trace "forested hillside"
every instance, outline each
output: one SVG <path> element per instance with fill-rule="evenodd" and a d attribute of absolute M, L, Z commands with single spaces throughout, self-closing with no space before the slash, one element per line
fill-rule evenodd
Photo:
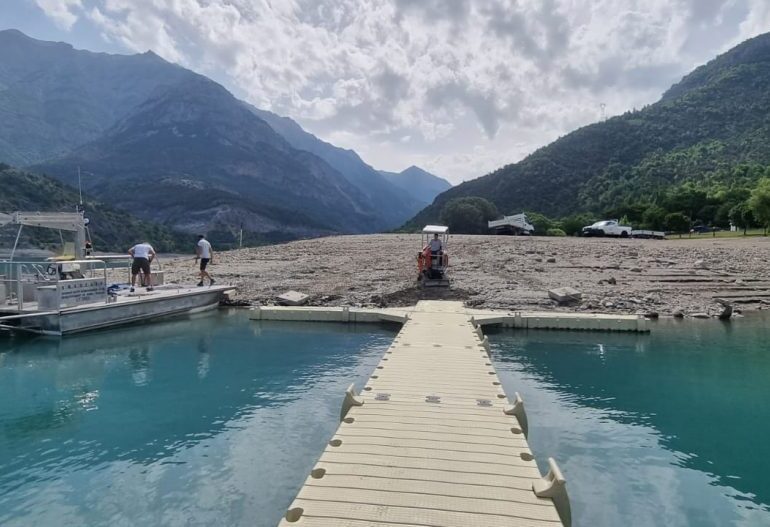
<path fill-rule="evenodd" d="M 189 252 L 194 243 L 194 237 L 179 233 L 159 225 L 146 222 L 97 201 L 84 200 L 85 215 L 90 221 L 89 230 L 95 251 L 123 252 L 136 243 L 143 240 L 149 241 L 160 252 Z M 77 190 L 49 177 L 20 171 L 0 162 L 0 188 L 4 189 L 0 196 L 0 212 L 10 213 L 17 211 L 73 212 L 80 201 Z M 23 227 L 20 247 L 48 248 L 56 253 L 60 248 L 61 240 L 59 233 L 50 229 Z M 1 249 L 11 249 L 19 227 L 6 226 L 0 229 Z"/>
<path fill-rule="evenodd" d="M 470 196 L 484 197 L 496 205 L 500 213 L 533 211 L 561 219 L 575 215 L 625 217 L 637 225 L 663 228 L 668 214 L 682 214 L 690 222 L 725 226 L 740 215 L 740 208 L 763 176 L 770 175 L 770 33 L 748 41 L 693 72 L 668 91 L 658 103 L 578 130 L 537 151 L 518 163 L 506 166 L 488 175 L 453 188 L 439 196 L 436 201 L 406 225 L 411 228 L 440 219 L 442 209 L 451 199 Z"/>

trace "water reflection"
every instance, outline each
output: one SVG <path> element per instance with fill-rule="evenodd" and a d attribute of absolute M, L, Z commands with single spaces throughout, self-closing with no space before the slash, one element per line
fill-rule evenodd
<path fill-rule="evenodd" d="M 714 323 L 660 323 L 650 335 L 631 336 L 592 333 L 532 332 L 502 332 L 492 336 L 494 356 L 505 388 L 523 392 L 531 415 L 530 442 L 541 460 L 555 454 L 562 462 L 571 481 L 570 491 L 580 525 L 617 525 L 632 517 L 635 525 L 770 525 L 770 482 L 765 475 L 770 448 L 770 406 L 765 403 L 769 396 L 770 358 L 767 347 L 768 327 L 763 319 L 747 319 L 726 326 Z"/>
<path fill-rule="evenodd" d="M 244 313 L 222 313 L 197 318 L 62 339 L 33 338 L 0 340 L 0 525 L 94 525 L 112 523 L 159 525 L 275 525 L 334 429 L 340 395 L 351 381 L 364 381 L 395 333 L 389 328 L 370 326 L 284 324 L 248 322 Z"/>

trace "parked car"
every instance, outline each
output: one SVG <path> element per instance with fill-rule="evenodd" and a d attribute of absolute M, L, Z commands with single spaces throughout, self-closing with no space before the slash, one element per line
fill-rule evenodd
<path fill-rule="evenodd" d="M 582 229 L 582 235 L 587 237 L 594 236 L 616 236 L 625 238 L 631 236 L 633 227 L 620 225 L 618 220 L 604 220 L 595 223 Z"/>
<path fill-rule="evenodd" d="M 696 225 L 689 231 L 692 233 L 707 233 L 716 232 L 722 230 L 718 227 L 713 227 L 702 225 Z"/>

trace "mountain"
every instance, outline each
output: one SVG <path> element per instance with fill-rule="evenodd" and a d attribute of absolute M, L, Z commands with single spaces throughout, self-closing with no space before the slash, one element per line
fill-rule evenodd
<path fill-rule="evenodd" d="M 84 205 L 89 222 L 89 230 L 95 251 L 124 252 L 134 244 L 145 239 L 151 241 L 156 250 L 163 252 L 189 252 L 194 243 L 194 238 L 180 234 L 158 225 L 139 220 L 131 215 L 97 201 L 85 200 Z M 52 178 L 18 170 L 4 164 L 0 164 L 0 188 L 5 189 L 0 196 L 0 212 L 10 213 L 17 211 L 73 212 L 79 201 L 78 191 Z M 56 251 L 62 245 L 58 232 L 48 229 L 23 227 L 19 247 L 39 247 L 46 246 Z M 6 248 L 13 247 L 18 227 L 7 226 L 0 228 L 0 245 Z"/>
<path fill-rule="evenodd" d="M 96 138 L 154 92 L 190 77 L 193 73 L 166 62 L 152 53 L 127 56 L 74 50 L 69 44 L 35 40 L 16 30 L 0 31 L 0 160 L 13 165 L 29 165 L 65 154 L 74 148 Z"/>
<path fill-rule="evenodd" d="M 79 166 L 83 169 L 83 187 L 88 194 L 145 218 L 188 232 L 202 231 L 231 237 L 243 226 L 246 239 L 275 240 L 339 233 L 371 232 L 393 228 L 419 210 L 421 203 L 390 183 L 351 152 L 336 148 L 303 131 L 298 125 L 278 127 L 279 117 L 270 114 L 271 125 L 261 117 L 266 115 L 232 96 L 226 89 L 209 79 L 161 59 L 153 53 L 126 56 L 75 50 L 69 44 L 37 41 L 14 30 L 0 31 L 0 152 L 0 161 L 25 166 L 71 183 Z"/>
<path fill-rule="evenodd" d="M 377 218 L 359 205 L 361 198 L 342 176 L 320 159 L 306 152 L 295 150 L 266 123 L 249 112 L 224 88 L 203 77 L 198 77 L 170 88 L 140 104 L 131 115 L 108 130 L 97 140 L 76 149 L 66 157 L 35 166 L 35 170 L 61 176 L 74 173 L 78 166 L 88 166 L 91 176 L 85 180 L 85 190 L 97 196 L 114 198 L 122 208 L 191 233 L 215 225 L 237 225 L 242 221 L 246 230 L 257 232 L 282 231 L 304 236 L 336 232 L 364 232 L 377 229 Z"/>
<path fill-rule="evenodd" d="M 412 166 L 399 173 L 379 171 L 390 183 L 409 192 L 426 205 L 432 203 L 436 196 L 452 187 L 450 183 L 444 179 L 434 175 L 416 166 Z"/>
<path fill-rule="evenodd" d="M 414 191 L 396 184 L 364 162 L 355 151 L 340 148 L 325 142 L 304 130 L 294 121 L 288 118 L 279 116 L 274 113 L 250 107 L 255 114 L 265 121 L 279 134 L 295 148 L 315 154 L 338 171 L 366 197 L 368 207 L 382 217 L 393 227 L 399 225 L 404 219 L 412 216 L 425 206 L 426 202 Z"/>
<path fill-rule="evenodd" d="M 559 217 L 581 212 L 603 213 L 625 209 L 634 204 L 657 205 L 675 188 L 723 185 L 723 191 L 742 181 L 745 174 L 763 174 L 762 168 L 770 164 L 770 33 L 747 41 L 694 71 L 666 92 L 660 101 L 645 108 L 581 128 L 538 150 L 520 162 L 503 167 L 488 175 L 459 185 L 438 196 L 435 202 L 406 224 L 409 229 L 438 219 L 442 208 L 450 199 L 471 196 L 483 197 L 494 203 L 502 214 L 528 210 Z M 692 220 L 715 216 L 700 208 L 693 207 L 687 213 Z"/>

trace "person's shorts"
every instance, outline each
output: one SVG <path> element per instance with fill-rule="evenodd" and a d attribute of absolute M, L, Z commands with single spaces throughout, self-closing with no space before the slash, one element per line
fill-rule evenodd
<path fill-rule="evenodd" d="M 139 274 L 140 270 L 146 275 L 150 273 L 150 261 L 146 258 L 134 258 L 132 264 L 131 271 L 133 275 Z"/>
<path fill-rule="evenodd" d="M 209 258 L 201 258 L 200 261 L 200 269 L 201 271 L 205 271 L 210 260 Z"/>

